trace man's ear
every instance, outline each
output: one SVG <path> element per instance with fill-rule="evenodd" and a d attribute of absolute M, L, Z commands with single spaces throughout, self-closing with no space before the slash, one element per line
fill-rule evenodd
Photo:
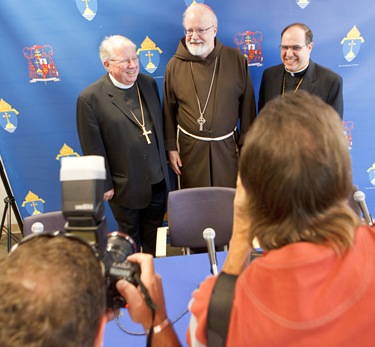
<path fill-rule="evenodd" d="M 104 61 L 103 64 L 106 70 L 109 72 L 109 67 L 110 65 L 108 61 Z"/>
<path fill-rule="evenodd" d="M 97 333 L 95 338 L 95 342 L 94 346 L 97 347 L 103 347 L 103 343 L 105 326 L 107 322 L 107 318 L 105 314 L 104 313 L 101 317 Z"/>

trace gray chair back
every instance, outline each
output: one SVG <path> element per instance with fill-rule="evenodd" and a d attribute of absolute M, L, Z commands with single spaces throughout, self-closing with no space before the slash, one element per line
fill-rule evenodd
<path fill-rule="evenodd" d="M 53 212 L 48 212 L 36 215 L 29 216 L 24 218 L 23 225 L 23 235 L 24 237 L 32 233 L 32 225 L 37 222 L 43 223 L 45 233 L 51 233 L 55 231 L 63 231 L 66 221 L 65 217 L 63 215 L 62 211 L 55 211 Z"/>
<path fill-rule="evenodd" d="M 194 248 L 207 247 L 203 236 L 203 232 L 206 228 L 210 228 L 214 229 L 216 234 L 215 241 L 215 246 L 224 246 L 228 244 L 232 234 L 233 214 L 233 203 L 235 192 L 235 188 L 213 187 L 203 187 L 199 188 L 190 188 L 173 191 L 169 193 L 168 200 L 168 221 L 170 244 L 173 247 L 183 247 Z"/>

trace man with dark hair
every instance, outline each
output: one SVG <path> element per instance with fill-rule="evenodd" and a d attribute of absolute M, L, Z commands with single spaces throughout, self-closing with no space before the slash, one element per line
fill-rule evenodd
<path fill-rule="evenodd" d="M 281 34 L 280 55 L 282 64 L 270 67 L 264 70 L 259 93 L 258 111 L 260 111 L 268 101 L 274 98 L 278 95 L 283 95 L 289 91 L 305 90 L 311 94 L 316 95 L 329 104 L 338 112 L 341 118 L 343 117 L 342 77 L 333 71 L 315 63 L 309 58 L 313 47 L 313 36 L 312 32 L 308 26 L 302 23 L 293 23 L 284 28 Z"/>

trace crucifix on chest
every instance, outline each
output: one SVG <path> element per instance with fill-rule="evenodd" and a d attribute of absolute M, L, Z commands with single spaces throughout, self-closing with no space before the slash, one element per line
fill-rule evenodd
<path fill-rule="evenodd" d="M 147 144 L 151 144 L 151 143 L 150 139 L 148 135 L 153 133 L 150 131 L 152 130 L 149 130 L 147 131 L 144 125 L 142 128 L 143 133 L 141 134 L 144 136 L 145 136 L 147 143 Z"/>

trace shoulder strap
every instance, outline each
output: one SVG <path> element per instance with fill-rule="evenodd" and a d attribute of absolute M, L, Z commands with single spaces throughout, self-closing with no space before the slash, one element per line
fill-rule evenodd
<path fill-rule="evenodd" d="M 238 276 L 228 274 L 221 272 L 218 276 L 217 280 L 213 289 L 208 308 L 207 325 L 206 336 L 207 334 L 207 347 L 216 347 L 225 346 L 227 337 L 228 330 L 234 295 L 235 286 Z"/>

